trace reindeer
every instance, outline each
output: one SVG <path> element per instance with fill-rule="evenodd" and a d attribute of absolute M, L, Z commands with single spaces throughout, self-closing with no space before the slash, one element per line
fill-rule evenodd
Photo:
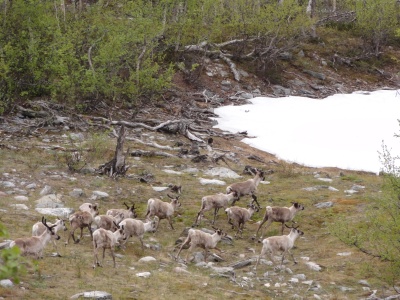
<path fill-rule="evenodd" d="M 14 247 L 14 246 L 18 247 L 23 255 L 29 255 L 27 254 L 35 255 L 36 259 L 43 258 L 43 250 L 48 242 L 52 239 L 60 240 L 60 236 L 55 233 L 54 229 L 57 225 L 50 226 L 46 223 L 46 219 L 42 216 L 42 223 L 46 229 L 40 236 L 36 236 L 21 238 L 16 239 L 10 243 L 10 247 Z"/>

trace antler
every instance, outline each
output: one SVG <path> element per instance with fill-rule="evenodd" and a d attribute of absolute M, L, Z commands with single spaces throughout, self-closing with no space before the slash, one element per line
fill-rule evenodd
<path fill-rule="evenodd" d="M 178 196 L 174 197 L 168 194 L 167 195 L 170 199 L 174 199 L 178 200 L 180 196 Z"/>
<path fill-rule="evenodd" d="M 123 204 L 127 207 L 127 209 L 131 208 L 124 202 Z"/>
<path fill-rule="evenodd" d="M 296 229 L 300 226 L 299 225 L 296 227 L 293 226 L 289 227 L 289 226 L 285 224 L 286 227 L 290 229 Z"/>
<path fill-rule="evenodd" d="M 48 226 L 47 223 L 46 218 L 45 220 L 44 216 L 42 216 L 42 224 L 46 226 L 46 228 L 49 228 L 47 229 L 52 230 L 52 228 L 53 228 L 57 225 Z"/>
<path fill-rule="evenodd" d="M 114 221 L 113 220 L 114 225 L 119 229 L 120 229 L 120 226 Z"/>

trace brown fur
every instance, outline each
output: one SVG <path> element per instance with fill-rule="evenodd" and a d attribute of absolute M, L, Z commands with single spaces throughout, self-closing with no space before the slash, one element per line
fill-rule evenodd
<path fill-rule="evenodd" d="M 280 222 L 282 225 L 281 230 L 281 234 L 283 234 L 284 228 L 285 223 L 288 222 L 292 221 L 298 211 L 303 210 L 304 210 L 304 206 L 296 202 L 290 207 L 273 207 L 267 206 L 266 209 L 263 219 L 258 228 L 256 234 L 256 238 L 257 236 L 259 231 L 264 223 L 267 222 L 267 224 L 262 232 L 260 239 L 261 238 L 263 237 L 263 232 L 269 227 L 272 222 Z"/>
<path fill-rule="evenodd" d="M 261 181 L 265 179 L 263 171 L 256 169 L 256 173 L 253 179 L 247 179 L 249 180 L 242 182 L 234 183 L 227 187 L 226 192 L 229 193 L 233 191 L 237 192 L 237 198 L 232 204 L 232 205 L 243 196 L 250 195 L 251 195 L 255 202 L 257 198 L 255 194 L 257 190 L 258 185 Z"/>
<path fill-rule="evenodd" d="M 250 204 L 248 208 L 244 208 L 236 206 L 228 208 L 224 211 L 227 213 L 228 217 L 228 223 L 232 225 L 232 228 L 237 228 L 237 232 L 235 234 L 235 238 L 240 231 L 240 235 L 242 238 L 242 233 L 244 228 L 244 224 L 251 218 L 254 213 L 259 211 L 259 207 L 253 204 Z"/>
<path fill-rule="evenodd" d="M 156 198 L 152 198 L 148 200 L 147 211 L 145 217 L 147 219 L 156 216 L 160 219 L 159 220 L 163 219 L 167 219 L 170 225 L 171 229 L 175 230 L 174 229 L 172 223 L 172 219 L 174 212 L 177 208 L 181 206 L 181 204 L 179 201 L 179 196 L 173 197 L 169 195 L 168 196 L 171 200 L 171 202 L 169 203 Z M 159 222 L 158 222 L 156 231 L 158 228 Z"/>
<path fill-rule="evenodd" d="M 88 228 L 91 236 L 93 239 L 93 233 L 91 227 L 92 224 L 94 220 L 93 215 L 86 211 L 77 211 L 69 217 L 70 225 L 70 234 L 66 243 L 67 245 L 69 242 L 71 237 L 73 238 L 74 242 L 75 243 L 79 243 L 83 236 L 83 228 Z M 75 238 L 74 233 L 76 229 L 80 228 L 80 238 L 76 239 Z"/>

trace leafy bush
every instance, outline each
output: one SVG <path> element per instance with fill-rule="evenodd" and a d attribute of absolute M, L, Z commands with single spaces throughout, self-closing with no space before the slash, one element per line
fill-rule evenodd
<path fill-rule="evenodd" d="M 25 268 L 21 263 L 20 249 L 16 247 L 11 248 L 0 250 L 0 279 L 11 279 L 18 284 L 19 281 L 19 277 L 25 272 Z M 7 232 L 2 224 L 0 222 L 0 237 L 4 237 L 7 236 Z"/>

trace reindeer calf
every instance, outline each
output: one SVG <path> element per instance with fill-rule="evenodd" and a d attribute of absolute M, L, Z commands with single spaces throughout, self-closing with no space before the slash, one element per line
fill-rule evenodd
<path fill-rule="evenodd" d="M 237 228 L 237 232 L 235 234 L 235 238 L 240 231 L 240 237 L 242 237 L 242 233 L 244 228 L 244 224 L 252 217 L 254 213 L 259 211 L 259 207 L 253 203 L 249 204 L 247 209 L 242 207 L 234 206 L 226 209 L 225 211 L 228 217 L 228 223 L 232 225 L 232 228 Z"/>
<path fill-rule="evenodd" d="M 141 243 L 142 251 L 144 250 L 144 246 L 143 241 L 144 233 L 149 232 L 155 232 L 159 221 L 158 217 L 157 216 L 152 219 L 154 220 L 149 220 L 146 222 L 144 222 L 140 220 L 129 218 L 123 220 L 120 224 L 120 226 L 124 226 L 125 229 L 126 239 L 123 244 L 124 245 L 125 245 L 129 238 L 133 236 L 137 236 L 139 239 Z"/>
<path fill-rule="evenodd" d="M 99 207 L 98 203 L 93 204 L 91 203 L 83 203 L 79 208 L 80 211 L 84 211 L 88 212 L 93 215 L 93 217 L 98 215 L 99 213 Z"/>
<path fill-rule="evenodd" d="M 101 247 L 103 249 L 103 253 L 102 258 L 104 262 L 105 250 L 110 249 L 113 262 L 114 269 L 116 265 L 115 262 L 115 257 L 114 253 L 115 249 L 115 246 L 119 244 L 119 240 L 123 240 L 127 238 L 124 231 L 124 226 L 116 226 L 119 228 L 114 232 L 100 228 L 95 230 L 93 234 L 93 241 L 94 261 L 93 268 L 96 268 L 96 266 L 102 266 L 98 259 L 98 251 Z"/>
<path fill-rule="evenodd" d="M 89 230 L 92 239 L 93 235 L 92 231 L 91 226 L 94 220 L 94 216 L 98 213 L 96 211 L 92 211 L 92 215 L 90 212 L 84 211 L 77 211 L 69 217 L 70 227 L 70 236 L 69 234 L 68 239 L 65 243 L 66 246 L 69 242 L 71 237 L 73 238 L 74 243 L 79 243 L 83 236 L 83 228 L 87 227 Z M 76 229 L 77 229 L 80 228 L 80 238 L 76 239 L 75 238 L 74 233 Z"/>
<path fill-rule="evenodd" d="M 116 217 L 109 215 L 99 215 L 94 218 L 94 222 L 97 226 L 97 228 L 102 228 L 106 230 L 116 231 L 118 228 L 117 224 L 118 225 L 124 218 L 124 214 L 122 213 L 120 213 L 115 216 Z"/>

